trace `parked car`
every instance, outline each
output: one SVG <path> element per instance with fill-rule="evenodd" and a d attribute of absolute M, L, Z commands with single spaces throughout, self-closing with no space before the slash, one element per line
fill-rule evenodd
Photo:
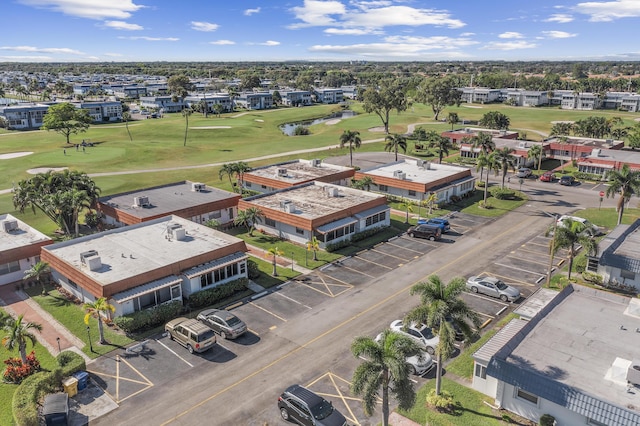
<path fill-rule="evenodd" d="M 553 172 L 552 172 L 549 171 L 542 174 L 539 179 L 542 182 L 552 182 L 555 180 L 555 176 Z"/>
<path fill-rule="evenodd" d="M 466 283 L 466 287 L 474 293 L 479 293 L 494 297 L 499 298 L 505 302 L 511 301 L 512 302 L 518 300 L 521 295 L 519 289 L 509 286 L 497 278 L 488 276 L 484 277 L 476 276 L 471 276 Z"/>
<path fill-rule="evenodd" d="M 569 186 L 573 186 L 576 182 L 575 178 L 573 176 L 569 175 L 564 175 L 560 177 L 559 182 L 560 185 Z"/>
<path fill-rule="evenodd" d="M 415 353 L 410 354 L 406 359 L 407 364 L 410 366 L 410 370 L 412 374 L 421 376 L 425 374 L 433 368 L 435 364 L 432 358 L 429 353 L 423 350 L 420 350 Z M 382 337 L 382 334 L 378 334 L 375 339 L 376 342 L 379 342 Z"/>
<path fill-rule="evenodd" d="M 528 178 L 532 173 L 531 169 L 527 168 L 519 168 L 516 173 L 516 177 L 521 178 Z"/>
<path fill-rule="evenodd" d="M 333 406 L 331 402 L 326 400 L 320 396 L 298 384 L 291 385 L 282 393 L 278 399 L 278 405 L 282 418 L 287 421 L 293 421 L 301 425 L 318 426 L 347 426 L 346 418 L 337 410 Z"/>
<path fill-rule="evenodd" d="M 423 224 L 410 227 L 407 231 L 408 235 L 413 238 L 425 238 L 433 241 L 441 239 L 442 231 L 440 226 L 433 225 L 429 224 Z"/>
<path fill-rule="evenodd" d="M 589 235 L 596 236 L 602 234 L 602 229 L 592 223 L 587 219 L 579 217 L 566 215 L 561 215 L 557 220 L 557 226 L 562 227 L 566 226 L 565 220 L 570 219 L 576 222 L 579 222 L 585 226 L 585 230 L 584 233 Z"/>
<path fill-rule="evenodd" d="M 186 348 L 191 353 L 196 352 L 201 353 L 210 349 L 216 344 L 216 339 L 214 331 L 206 325 L 196 319 L 189 319 L 184 317 L 180 317 L 168 322 L 165 326 L 165 330 L 168 334 L 170 339 L 174 340 Z"/>
<path fill-rule="evenodd" d="M 430 218 L 428 219 L 419 219 L 417 223 L 417 225 L 432 225 L 440 227 L 442 233 L 447 233 L 450 229 L 450 224 L 447 218 Z"/>
<path fill-rule="evenodd" d="M 232 313 L 226 310 L 214 309 L 209 309 L 203 311 L 198 314 L 197 319 L 207 325 L 224 339 L 234 339 L 243 334 L 247 331 L 247 327 L 245 323 Z"/>
<path fill-rule="evenodd" d="M 439 337 L 433 334 L 433 331 L 428 327 L 424 325 L 411 324 L 405 328 L 402 320 L 395 320 L 390 325 L 391 330 L 401 333 L 415 340 L 429 355 L 433 355 L 435 353 L 435 349 L 439 343 Z"/>

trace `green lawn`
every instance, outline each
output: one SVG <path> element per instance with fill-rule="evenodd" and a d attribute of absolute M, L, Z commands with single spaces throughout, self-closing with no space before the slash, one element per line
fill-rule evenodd
<path fill-rule="evenodd" d="M 273 266 L 270 260 L 264 260 L 253 257 L 249 259 L 257 263 L 260 271 L 260 277 L 251 280 L 265 288 L 268 288 L 279 285 L 301 274 L 300 273 L 291 269 L 286 267 L 276 266 L 276 268 L 278 275 L 274 277 L 272 274 L 273 270 Z"/>

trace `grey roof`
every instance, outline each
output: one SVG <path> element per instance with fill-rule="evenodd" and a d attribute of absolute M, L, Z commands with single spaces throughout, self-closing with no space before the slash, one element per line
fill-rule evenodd
<path fill-rule="evenodd" d="M 599 264 L 605 266 L 609 266 L 636 273 L 640 273 L 640 218 L 631 225 L 627 227 L 623 227 L 619 231 L 613 235 L 618 237 L 603 250 L 599 260 Z M 617 226 L 614 232 L 618 230 Z"/>
<path fill-rule="evenodd" d="M 174 275 L 170 275 L 161 279 L 150 282 L 124 291 L 113 295 L 113 299 L 120 303 L 137 297 L 150 292 L 153 290 L 159 289 L 171 285 L 180 283 L 183 281 L 180 278 Z"/>
<path fill-rule="evenodd" d="M 317 231 L 324 234 L 336 229 L 352 224 L 357 222 L 357 220 L 351 217 L 346 217 L 348 218 L 343 218 L 338 220 L 318 227 Z"/>
<path fill-rule="evenodd" d="M 528 320 L 532 318 L 536 315 L 549 303 L 553 300 L 558 293 L 557 291 L 545 288 L 539 288 L 519 306 L 514 311 L 514 313 L 520 315 L 521 318 Z"/>
<path fill-rule="evenodd" d="M 231 254 L 207 263 L 190 269 L 183 272 L 186 277 L 190 279 L 226 265 L 237 262 L 248 257 L 244 252 L 237 252 Z"/>
<path fill-rule="evenodd" d="M 608 425 L 640 425 L 640 392 L 627 392 L 626 386 L 605 378 L 618 358 L 629 360 L 637 358 L 640 350 L 640 334 L 633 331 L 640 326 L 640 318 L 625 314 L 631 299 L 585 287 L 570 285 L 563 290 L 518 331 L 501 337 L 506 343 L 495 351 L 487 368 L 488 375 L 562 406 L 577 413 Z M 490 356 L 489 348 L 498 342 L 487 343 L 485 353 L 473 355 L 477 358 Z"/>
<path fill-rule="evenodd" d="M 514 319 L 508 323 L 501 329 L 490 339 L 473 354 L 473 358 L 478 361 L 482 361 L 485 363 L 489 363 L 494 355 L 518 333 L 527 323 L 526 321 L 519 319 Z"/>

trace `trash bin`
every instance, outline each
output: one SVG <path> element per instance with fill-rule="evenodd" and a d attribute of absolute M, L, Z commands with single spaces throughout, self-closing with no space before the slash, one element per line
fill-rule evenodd
<path fill-rule="evenodd" d="M 68 377 L 62 381 L 64 392 L 70 397 L 71 397 L 75 396 L 78 392 L 78 380 L 74 377 Z"/>
<path fill-rule="evenodd" d="M 52 394 L 45 396 L 42 413 L 44 417 L 46 426 L 67 426 L 68 424 L 69 411 L 68 400 L 68 395 L 64 393 L 59 393 L 55 394 Z"/>
<path fill-rule="evenodd" d="M 81 391 L 85 389 L 88 385 L 88 381 L 89 375 L 87 372 L 83 371 L 79 371 L 75 373 L 74 372 L 73 377 L 77 379 L 78 383 L 78 391 Z"/>

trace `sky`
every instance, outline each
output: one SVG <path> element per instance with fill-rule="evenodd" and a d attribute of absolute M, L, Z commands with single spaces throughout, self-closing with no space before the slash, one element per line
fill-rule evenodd
<path fill-rule="evenodd" d="M 538 60 L 640 60 L 640 46 L 637 42 L 636 29 L 640 23 L 640 0 L 580 1 L 558 0 L 234 0 L 3 0 L 0 40 L 0 62 L 68 62 L 233 61 L 470 61 L 493 60 L 521 61 Z"/>

